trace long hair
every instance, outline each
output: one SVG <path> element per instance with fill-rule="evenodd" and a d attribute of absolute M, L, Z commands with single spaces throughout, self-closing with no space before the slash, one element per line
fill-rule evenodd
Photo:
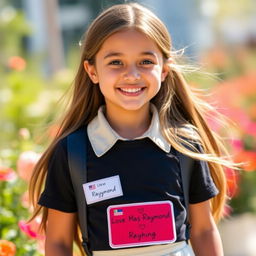
<path fill-rule="evenodd" d="M 100 106 L 105 103 L 104 98 L 98 87 L 93 84 L 84 68 L 83 61 L 88 60 L 90 64 L 95 64 L 95 57 L 105 40 L 110 36 L 116 32 L 131 28 L 136 30 L 144 34 L 154 41 L 162 53 L 164 61 L 167 61 L 172 55 L 171 39 L 167 29 L 160 19 L 155 16 L 152 12 L 138 4 L 134 3 L 115 5 L 102 12 L 92 23 L 85 34 L 82 44 L 82 51 L 80 63 L 72 88 L 72 97 L 67 110 L 62 119 L 60 126 L 59 133 L 44 153 L 36 166 L 30 182 L 30 198 L 34 208 L 34 213 L 31 219 L 42 213 L 42 221 L 41 226 L 45 231 L 47 220 L 48 209 L 37 204 L 38 200 L 43 188 L 47 172 L 49 160 L 57 143 L 63 138 L 81 126 L 86 125 L 95 117 Z M 182 75 L 174 63 L 170 66 L 170 70 L 158 93 L 152 100 L 159 112 L 161 130 L 164 136 L 175 149 L 195 159 L 208 161 L 211 174 L 216 185 L 219 190 L 219 194 L 211 200 L 212 212 L 215 220 L 220 220 L 226 197 L 226 184 L 223 166 L 227 166 L 231 165 L 228 159 L 221 157 L 226 151 L 221 141 L 210 129 L 204 119 L 204 115 L 208 108 L 207 104 L 200 100 L 188 85 Z M 75 237 L 77 244 L 80 245 L 79 227 Z M 201 146 L 202 151 L 196 150 L 194 141 Z"/>

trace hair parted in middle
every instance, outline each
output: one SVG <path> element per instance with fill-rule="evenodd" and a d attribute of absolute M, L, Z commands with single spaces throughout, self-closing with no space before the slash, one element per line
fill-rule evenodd
<path fill-rule="evenodd" d="M 96 115 L 100 105 L 104 104 L 104 99 L 98 87 L 93 84 L 84 69 L 83 61 L 87 60 L 91 65 L 95 64 L 95 57 L 97 53 L 106 39 L 115 33 L 118 32 L 130 29 L 136 30 L 142 33 L 154 41 L 162 53 L 165 61 L 171 57 L 171 39 L 168 31 L 166 27 L 158 17 L 146 8 L 135 3 L 126 4 L 114 5 L 99 15 L 89 27 L 83 38 L 85 39 L 81 43 L 82 52 L 80 65 L 75 80 L 75 88 L 77 93 L 73 98 L 75 102 L 77 99 L 86 95 L 90 96 L 88 106 L 85 111 L 90 113 L 84 115 L 84 122 L 87 123 Z M 165 94 L 167 93 L 161 92 L 158 94 Z M 90 114 L 90 116 L 86 115 Z"/>

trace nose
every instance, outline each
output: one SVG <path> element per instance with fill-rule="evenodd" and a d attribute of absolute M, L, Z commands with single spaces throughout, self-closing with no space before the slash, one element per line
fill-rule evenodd
<path fill-rule="evenodd" d="M 136 66 L 134 65 L 132 65 L 128 67 L 127 68 L 125 71 L 124 76 L 124 80 L 127 81 L 131 81 L 131 82 L 139 80 L 141 77 L 140 73 Z"/>

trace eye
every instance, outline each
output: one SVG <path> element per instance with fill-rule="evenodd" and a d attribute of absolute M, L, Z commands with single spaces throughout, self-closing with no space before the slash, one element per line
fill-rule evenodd
<path fill-rule="evenodd" d="M 122 62 L 119 60 L 115 60 L 111 61 L 108 65 L 116 65 L 114 66 L 122 65 Z"/>
<path fill-rule="evenodd" d="M 145 65 L 149 65 L 154 64 L 154 62 L 150 60 L 146 59 L 140 62 L 142 63 L 140 64 Z"/>

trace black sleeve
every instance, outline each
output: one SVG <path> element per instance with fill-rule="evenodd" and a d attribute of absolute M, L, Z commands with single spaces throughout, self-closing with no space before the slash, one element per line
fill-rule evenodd
<path fill-rule="evenodd" d="M 44 190 L 40 198 L 38 203 L 43 206 L 65 212 L 76 212 L 77 210 L 75 196 L 71 179 L 69 171 L 67 156 L 67 143 L 65 138 L 59 142 L 56 146 L 50 159 L 48 167 L 48 171 Z"/>
<path fill-rule="evenodd" d="M 218 190 L 215 185 L 210 174 L 210 171 L 207 162 L 199 160 L 195 160 L 190 182 L 190 192 L 189 190 L 190 196 L 189 203 L 193 204 L 195 203 L 199 203 L 207 200 L 217 195 L 219 191 Z"/>

